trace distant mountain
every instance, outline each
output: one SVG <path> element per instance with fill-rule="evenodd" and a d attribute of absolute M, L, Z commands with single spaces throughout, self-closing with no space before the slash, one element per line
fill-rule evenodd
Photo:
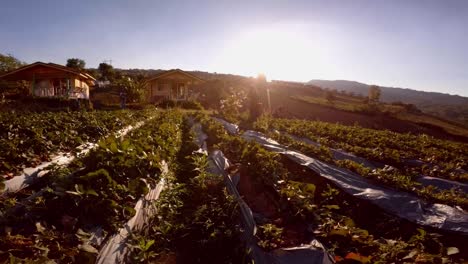
<path fill-rule="evenodd" d="M 410 89 L 402 88 L 386 87 L 380 86 L 382 92 L 381 97 L 381 101 L 386 102 L 400 102 L 413 104 L 425 112 L 454 120 L 461 121 L 467 124 L 468 122 L 468 98 L 457 95 L 453 95 L 441 93 L 420 91 Z M 312 80 L 307 83 L 313 85 L 325 88 L 335 89 L 339 91 L 345 91 L 366 96 L 368 93 L 369 85 L 362 83 L 353 81 L 341 80 Z"/>

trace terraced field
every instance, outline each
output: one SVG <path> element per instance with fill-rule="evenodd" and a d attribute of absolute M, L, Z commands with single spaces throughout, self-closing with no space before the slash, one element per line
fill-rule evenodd
<path fill-rule="evenodd" d="M 4 114 L 2 144 L 9 144 L 10 153 L 23 151 L 29 153 L 25 159 L 16 161 L 16 156 L 2 156 L 5 187 L 0 198 L 0 261 L 14 263 L 230 263 L 303 263 L 313 260 L 318 263 L 398 263 L 405 262 L 438 263 L 462 262 L 468 257 L 462 246 L 468 242 L 466 190 L 467 149 L 465 144 L 422 137 L 314 122 L 261 118 L 253 126 L 256 131 L 241 131 L 237 126 L 201 113 L 149 109 L 144 111 L 80 113 L 40 114 L 22 117 L 21 122 Z M 20 138 L 34 139 L 40 147 L 28 149 Z M 25 183 L 13 191 L 10 181 L 21 176 Z M 52 158 L 63 153 L 70 153 L 66 162 Z M 32 176 L 24 169 L 28 165 L 36 170 Z M 28 119 L 30 126 L 21 127 Z"/>

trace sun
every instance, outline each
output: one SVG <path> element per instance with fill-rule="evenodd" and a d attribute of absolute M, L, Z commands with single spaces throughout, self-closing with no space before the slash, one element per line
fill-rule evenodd
<path fill-rule="evenodd" d="M 259 73 L 265 74 L 268 79 L 298 79 L 302 74 L 304 63 L 310 62 L 309 58 L 312 46 L 303 32 L 292 28 L 277 27 L 258 29 L 245 31 L 228 43 L 219 61 L 218 67 L 228 72 L 233 72 L 250 76 L 255 76 Z"/>

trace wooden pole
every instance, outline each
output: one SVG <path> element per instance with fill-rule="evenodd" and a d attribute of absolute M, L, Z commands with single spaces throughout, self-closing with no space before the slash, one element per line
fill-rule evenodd
<path fill-rule="evenodd" d="M 270 115 L 272 114 L 271 105 L 270 93 L 270 89 L 271 88 L 267 87 L 267 96 L 268 106 L 268 110 Z"/>
<path fill-rule="evenodd" d="M 35 84 L 35 73 L 33 73 L 33 78 L 31 88 L 31 95 L 34 96 Z"/>
<path fill-rule="evenodd" d="M 71 81 L 70 78 L 67 78 L 67 89 L 66 96 L 64 97 L 69 98 L 70 92 Z"/>

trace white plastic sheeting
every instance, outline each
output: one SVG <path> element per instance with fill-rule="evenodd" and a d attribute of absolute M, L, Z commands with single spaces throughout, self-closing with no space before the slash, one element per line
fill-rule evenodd
<path fill-rule="evenodd" d="M 121 228 L 119 229 L 117 233 L 111 236 L 104 245 L 99 252 L 98 258 L 96 263 L 102 264 L 113 263 L 125 263 L 125 259 L 128 253 L 128 247 L 127 245 L 128 239 L 132 231 L 141 229 L 144 225 L 156 212 L 156 210 L 153 205 L 153 202 L 157 200 L 162 190 L 164 189 L 165 185 L 164 175 L 168 174 L 168 168 L 167 163 L 163 162 L 161 179 L 155 188 L 151 189 L 145 197 L 140 198 L 134 208 L 136 212 L 134 216 Z M 102 241 L 98 234 L 94 236 L 94 241 Z"/>
<path fill-rule="evenodd" d="M 405 192 L 399 191 L 378 185 L 359 175 L 342 168 L 337 167 L 307 156 L 295 151 L 286 149 L 286 147 L 258 132 L 252 131 L 247 131 L 241 136 L 247 140 L 252 140 L 260 144 L 270 150 L 284 155 L 299 164 L 305 166 L 331 181 L 344 191 L 360 199 L 367 200 L 375 204 L 384 210 L 399 217 L 418 224 L 456 233 L 468 234 L 468 214 L 464 210 L 446 205 L 440 204 L 432 204 L 424 201 L 415 195 Z"/>
<path fill-rule="evenodd" d="M 366 159 L 344 151 L 340 149 L 336 149 L 330 148 L 330 150 L 332 153 L 334 159 L 339 160 L 343 160 L 347 159 L 356 162 L 365 166 L 369 168 L 374 169 L 381 167 L 384 167 L 384 164 L 369 161 Z M 307 138 L 298 137 L 287 133 L 283 133 L 286 135 L 296 140 L 304 142 L 304 143 L 316 146 L 320 146 L 320 143 L 314 141 Z"/>
<path fill-rule="evenodd" d="M 434 177 L 426 176 L 421 176 L 415 180 L 425 186 L 433 185 L 439 189 L 443 190 L 458 189 L 466 193 L 468 193 L 468 184 L 449 180 Z"/>
<path fill-rule="evenodd" d="M 449 190 L 454 188 L 460 190 L 464 192 L 468 192 L 468 184 L 463 183 L 435 177 L 425 176 L 422 175 L 415 179 L 415 180 L 425 187 L 431 185 L 436 187 L 441 190 Z M 362 165 L 371 169 L 381 168 L 386 165 L 376 162 L 370 161 L 366 159 L 344 151 L 340 149 L 336 149 L 330 148 L 334 159 L 339 160 L 344 160 L 346 159 L 362 164 Z M 283 132 L 285 135 L 289 136 L 295 140 L 301 141 L 307 144 L 310 144 L 316 146 L 320 146 L 320 144 L 314 141 L 307 138 L 299 137 Z M 431 165 L 430 163 L 426 163 L 422 161 L 413 160 L 406 162 L 411 162 L 415 165 L 416 164 L 424 164 Z"/>
<path fill-rule="evenodd" d="M 5 181 L 5 185 L 4 190 L 0 191 L 3 195 L 7 193 L 16 192 L 21 190 L 29 186 L 35 182 L 39 178 L 46 174 L 48 171 L 44 169 L 51 165 L 55 164 L 60 166 L 69 164 L 77 157 L 85 155 L 93 149 L 97 147 L 97 143 L 85 143 L 76 148 L 78 152 L 75 156 L 72 152 L 66 153 L 60 153 L 52 157 L 50 161 L 42 163 L 36 167 L 32 168 L 28 168 L 24 169 L 22 174 L 14 177 L 12 179 Z M 146 122 L 142 121 L 134 125 L 130 125 L 118 131 L 113 134 L 117 137 L 122 137 L 131 131 L 140 127 Z M 149 118 L 148 120 L 153 119 Z"/>
<path fill-rule="evenodd" d="M 195 123 L 191 128 L 192 132 L 196 135 L 195 136 L 194 140 L 197 145 L 199 148 L 198 152 L 201 152 L 207 155 L 208 155 L 208 150 L 206 141 L 208 138 L 208 136 L 203 132 L 202 127 L 200 123 Z"/>
<path fill-rule="evenodd" d="M 230 123 L 224 120 L 219 118 L 213 117 L 213 119 L 221 123 L 228 132 L 232 134 L 238 134 L 239 130 L 239 129 L 238 125 Z"/>
<path fill-rule="evenodd" d="M 255 236 L 256 230 L 256 225 L 252 211 L 241 197 L 237 189 L 237 185 L 240 180 L 238 175 L 229 175 L 226 171 L 230 165 L 228 160 L 221 151 L 215 150 L 209 157 L 212 165 L 211 168 L 211 173 L 224 176 L 225 181 L 228 192 L 235 197 L 238 202 L 241 214 L 244 231 L 244 239 L 255 263 L 266 264 L 274 263 L 277 264 L 307 264 L 311 263 L 316 264 L 325 264 L 334 263 L 330 255 L 325 252 L 322 244 L 318 241 L 314 240 L 308 245 L 303 245 L 292 248 L 283 248 L 275 250 L 271 252 L 265 252 L 259 247 Z"/>
<path fill-rule="evenodd" d="M 209 156 L 210 172 L 216 175 L 223 176 L 225 181 L 228 192 L 235 197 L 239 205 L 244 232 L 243 233 L 243 238 L 249 251 L 251 256 L 255 263 L 264 264 L 268 264 L 272 263 L 279 264 L 329 264 L 334 263 L 330 255 L 325 252 L 322 244 L 318 241 L 314 240 L 308 245 L 303 245 L 293 248 L 285 248 L 276 250 L 272 252 L 265 252 L 258 246 L 256 236 L 256 225 L 252 211 L 242 198 L 237 189 L 237 185 L 240 180 L 240 175 L 231 175 L 226 172 L 230 166 L 230 162 L 221 151 L 215 150 Z M 203 131 L 199 123 L 193 123 L 192 130 L 195 134 L 195 143 L 199 146 L 203 153 L 207 153 L 206 142 L 205 142 L 208 137 Z M 231 124 L 229 132 L 235 134 L 239 131 L 237 126 Z M 223 125 L 230 125 L 227 121 Z M 217 119 L 221 122 L 224 120 Z"/>

